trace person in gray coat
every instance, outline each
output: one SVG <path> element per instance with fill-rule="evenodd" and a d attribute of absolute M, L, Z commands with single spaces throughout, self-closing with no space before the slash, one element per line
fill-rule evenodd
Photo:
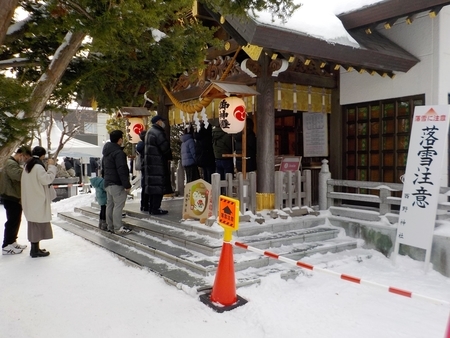
<path fill-rule="evenodd" d="M 131 229 L 122 225 L 122 212 L 129 192 L 131 188 L 127 158 L 122 148 L 123 140 L 123 132 L 120 130 L 115 130 L 110 133 L 110 141 L 105 144 L 102 151 L 103 156 L 102 163 L 102 172 L 104 180 L 104 187 L 107 193 L 106 217 L 107 225 L 107 230 L 112 233 L 118 232 L 123 233 L 129 233 Z"/>
<path fill-rule="evenodd" d="M 149 213 L 153 215 L 165 215 L 169 211 L 161 209 L 161 204 L 163 195 L 173 193 L 170 178 L 169 161 L 172 160 L 172 151 L 164 129 L 165 125 L 163 118 L 157 114 L 151 119 L 152 126 L 145 136 L 145 155 L 144 160 L 146 185 L 145 186 L 146 191 L 149 195 Z"/>
<path fill-rule="evenodd" d="M 23 211 L 28 223 L 28 239 L 31 244 L 30 256 L 33 258 L 49 256 L 50 252 L 44 249 L 40 249 L 40 240 L 53 239 L 53 233 L 51 225 L 52 214 L 51 209 L 51 202 L 57 194 L 50 187 L 56 176 L 57 170 L 54 159 L 50 158 L 47 161 L 48 169 L 46 169 L 43 161 L 47 152 L 43 147 L 37 146 L 32 149 L 32 156 L 27 162 L 22 173 L 21 182 L 21 198 Z"/>

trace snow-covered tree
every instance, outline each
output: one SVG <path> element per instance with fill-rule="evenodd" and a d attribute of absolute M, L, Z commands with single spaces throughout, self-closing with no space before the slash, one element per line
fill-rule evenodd
<path fill-rule="evenodd" d="M 143 90 L 149 95 L 159 92 L 159 81 L 165 81 L 187 69 L 202 68 L 206 45 L 212 41 L 214 31 L 204 26 L 191 15 L 193 0 L 70 0 L 22 1 L 4 0 L 0 12 L 0 44 L 0 68 L 12 70 L 16 76 L 16 84 L 31 91 L 24 113 L 9 111 L 6 106 L 0 113 L 12 115 L 12 119 L 21 120 L 20 126 L 25 130 L 29 129 L 28 123 L 33 123 L 45 109 L 54 106 L 62 106 L 75 99 L 95 99 L 100 109 L 108 110 L 123 105 L 141 105 Z M 277 15 L 284 16 L 295 8 L 292 0 L 244 0 L 237 2 L 217 0 L 205 0 L 204 4 L 223 13 L 239 14 L 247 10 L 267 8 Z M 20 138 L 0 139 L 0 164 L 21 142 Z M 17 4 L 30 15 L 24 22 L 11 21 L 11 10 Z M 0 131 L 9 128 L 1 124 L 4 119 L 0 118 Z M 5 35 L 3 25 L 10 22 L 8 31 Z M 0 94 L 4 90 L 0 81 Z M 21 101 L 24 97 L 16 97 L 16 101 Z"/>

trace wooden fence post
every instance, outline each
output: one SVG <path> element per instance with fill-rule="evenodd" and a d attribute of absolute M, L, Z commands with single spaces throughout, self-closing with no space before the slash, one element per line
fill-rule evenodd
<path fill-rule="evenodd" d="M 254 214 L 256 214 L 256 173 L 254 172 L 247 173 L 249 182 L 248 191 L 247 190 L 248 196 L 248 209 Z"/>
<path fill-rule="evenodd" d="M 233 198 L 233 174 L 231 173 L 227 173 L 226 176 L 226 196 Z"/>
<path fill-rule="evenodd" d="M 295 198 L 296 202 L 296 206 L 301 207 L 302 205 L 302 194 L 303 190 L 302 185 L 302 173 L 301 171 L 297 171 L 296 170 L 294 180 L 295 178 L 296 196 Z"/>
<path fill-rule="evenodd" d="M 244 185 L 245 184 L 242 172 L 238 172 L 237 175 L 237 197 L 236 197 L 240 202 L 240 211 L 244 216 L 246 209 L 246 197 Z"/>
<path fill-rule="evenodd" d="M 283 207 L 283 185 L 284 175 L 285 173 L 280 171 L 276 171 L 275 174 L 275 203 L 274 208 L 277 209 L 281 210 Z"/>
<path fill-rule="evenodd" d="M 388 202 L 388 198 L 391 194 L 389 190 L 385 188 L 380 188 L 380 204 L 379 209 L 380 215 L 384 215 L 390 212 L 390 205 L 386 202 Z"/>
<path fill-rule="evenodd" d="M 219 202 L 219 198 L 221 193 L 221 187 L 220 174 L 216 173 L 215 173 L 211 175 L 212 189 L 212 193 L 211 191 L 212 197 L 212 204 L 213 214 L 216 219 L 218 215 Z"/>
<path fill-rule="evenodd" d="M 304 170 L 305 180 L 305 185 L 304 189 L 306 193 L 305 196 L 303 203 L 305 205 L 309 207 L 311 207 L 312 197 L 311 199 L 312 194 L 311 189 L 312 191 L 312 183 L 311 174 L 311 170 Z"/>
<path fill-rule="evenodd" d="M 289 171 L 286 173 L 287 177 L 287 181 L 286 185 L 287 185 L 286 189 L 287 195 L 287 201 L 286 206 L 291 209 L 292 209 L 292 200 L 294 196 L 293 192 L 294 188 L 292 184 L 293 182 L 292 177 L 293 179 L 293 172 Z"/>

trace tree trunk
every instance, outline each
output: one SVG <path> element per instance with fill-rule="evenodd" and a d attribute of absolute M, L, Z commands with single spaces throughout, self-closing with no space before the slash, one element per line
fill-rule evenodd
<path fill-rule="evenodd" d="M 275 178 L 274 180 L 275 160 L 274 142 L 275 124 L 274 95 L 274 80 L 269 69 L 270 58 L 263 53 L 259 61 L 261 65 L 261 74 L 256 81 L 256 90 L 261 94 L 257 96 L 256 117 L 256 121 L 258 138 L 257 147 L 257 166 L 258 170 L 257 181 L 257 191 L 261 193 L 274 193 Z"/>
<path fill-rule="evenodd" d="M 81 32 L 73 33 L 69 32 L 60 46 L 55 53 L 54 57 L 49 67 L 39 80 L 30 97 L 30 109 L 26 116 L 35 119 L 41 115 L 44 110 L 45 106 L 53 91 L 57 85 L 73 57 L 79 49 L 86 34 Z M 0 163 L 2 163 L 17 149 L 21 142 L 17 141 L 5 145 L 5 146 L 0 149 Z"/>
<path fill-rule="evenodd" d="M 55 53 L 55 56 L 46 72 L 42 75 L 32 93 L 30 101 L 31 101 L 31 108 L 28 117 L 39 117 L 44 110 L 45 106 L 53 91 L 59 82 L 61 78 L 73 57 L 79 49 L 84 38 L 85 38 L 86 34 L 81 32 L 75 32 L 77 33 L 68 32 L 63 42 Z"/>
<path fill-rule="evenodd" d="M 1 3 L 2 3 L 0 7 L 0 46 L 2 45 L 6 35 L 6 33 L 10 24 L 10 22 L 13 16 L 18 3 L 18 0 L 2 0 Z"/>

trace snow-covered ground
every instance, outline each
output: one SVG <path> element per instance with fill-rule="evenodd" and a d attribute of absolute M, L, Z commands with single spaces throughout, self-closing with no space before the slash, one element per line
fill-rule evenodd
<path fill-rule="evenodd" d="M 51 252 L 50 257 L 31 259 L 28 248 L 20 255 L 0 257 L 0 337 L 46 337 L 182 337 L 186 338 L 215 337 L 277 338 L 282 337 L 367 337 L 444 338 L 449 316 L 450 280 L 434 271 L 423 273 L 423 263 L 399 256 L 397 266 L 378 252 L 361 248 L 336 254 L 318 255 L 302 260 L 313 265 L 378 283 L 399 288 L 444 301 L 441 305 L 427 300 L 402 297 L 382 289 L 353 283 L 319 272 L 303 271 L 295 278 L 285 280 L 277 273 L 262 277 L 261 284 L 239 288 L 236 293 L 249 301 L 246 305 L 221 314 L 215 312 L 199 301 L 195 289 L 185 287 L 180 289 L 165 284 L 162 279 L 151 272 L 129 266 L 113 254 L 54 225 L 54 239 L 41 242 L 41 246 Z M 53 212 L 72 210 L 77 205 L 88 205 L 93 199 L 94 193 L 73 197 L 53 204 Z M 27 244 L 26 223 L 23 219 L 18 242 Z M 5 221 L 5 210 L 0 205 L 0 223 Z M 327 264 L 320 263 L 326 258 Z"/>

